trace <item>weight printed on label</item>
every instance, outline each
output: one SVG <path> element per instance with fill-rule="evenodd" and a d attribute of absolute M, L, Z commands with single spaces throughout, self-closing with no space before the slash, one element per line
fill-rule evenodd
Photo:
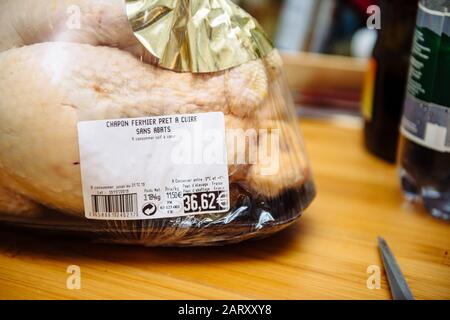
<path fill-rule="evenodd" d="M 78 123 L 78 130 L 85 215 L 88 219 L 111 220 L 133 220 L 166 218 L 197 214 L 225 212 L 229 210 L 229 188 L 225 133 L 224 114 L 219 112 L 208 113 L 105 120 L 83 121 Z"/>

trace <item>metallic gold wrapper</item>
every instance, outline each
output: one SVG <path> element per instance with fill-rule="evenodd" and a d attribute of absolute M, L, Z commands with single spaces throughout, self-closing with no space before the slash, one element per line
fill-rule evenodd
<path fill-rule="evenodd" d="M 265 56 L 273 50 L 273 45 L 256 20 L 230 0 L 126 0 L 127 15 L 135 34 L 138 39 L 152 55 L 159 59 L 159 66 L 178 72 L 204 73 L 221 71 Z"/>

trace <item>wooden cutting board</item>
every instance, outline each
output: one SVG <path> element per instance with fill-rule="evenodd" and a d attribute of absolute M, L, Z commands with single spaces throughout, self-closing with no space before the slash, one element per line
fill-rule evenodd
<path fill-rule="evenodd" d="M 360 127 L 340 123 L 309 121 L 303 121 L 302 126 L 318 189 L 318 197 L 297 224 L 268 239 L 224 247 L 210 248 L 150 248 L 95 244 L 67 239 L 27 234 L 17 234 L 7 230 L 0 231 L 0 299 L 45 299 L 200 299 L 251 299 L 390 299 L 390 294 L 384 273 L 381 274 L 381 289 L 369 289 L 367 267 L 383 270 L 376 242 L 377 234 L 385 237 L 394 252 L 416 299 L 450 299 L 450 224 L 434 219 L 420 208 L 403 202 L 398 183 L 396 168 L 377 160 L 365 152 L 362 146 Z M 81 290 L 69 290 L 66 285 L 68 265 L 79 265 L 81 273 Z"/>

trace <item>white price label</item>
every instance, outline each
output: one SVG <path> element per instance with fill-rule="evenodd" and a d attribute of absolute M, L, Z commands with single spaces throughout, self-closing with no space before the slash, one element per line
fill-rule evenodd
<path fill-rule="evenodd" d="M 229 211 L 229 188 L 224 119 L 223 113 L 209 113 L 88 121 L 79 122 L 78 129 L 85 216 L 90 219 L 113 220 L 133 220 L 166 218 L 197 214 L 224 212 Z"/>

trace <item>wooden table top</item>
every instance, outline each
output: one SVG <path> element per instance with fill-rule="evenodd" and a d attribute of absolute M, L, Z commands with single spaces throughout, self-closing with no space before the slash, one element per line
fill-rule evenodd
<path fill-rule="evenodd" d="M 395 167 L 384 163 L 367 154 L 362 147 L 360 127 L 343 124 L 305 120 L 302 126 L 318 189 L 318 197 L 295 225 L 270 238 L 226 247 L 204 248 L 150 248 L 95 244 L 73 239 L 15 233 L 4 230 L 0 232 L 0 299 L 65 299 L 69 298 L 84 299 L 277 299 L 391 299 L 384 272 L 381 273 L 381 289 L 367 289 L 367 268 L 372 265 L 383 267 L 377 248 L 376 237 L 381 234 L 389 243 L 416 299 L 450 299 L 450 227 L 448 223 L 436 220 L 421 209 L 403 202 L 400 191 Z M 66 286 L 67 275 L 66 270 L 69 265 L 79 265 L 81 272 L 81 290 L 69 290 Z"/>

